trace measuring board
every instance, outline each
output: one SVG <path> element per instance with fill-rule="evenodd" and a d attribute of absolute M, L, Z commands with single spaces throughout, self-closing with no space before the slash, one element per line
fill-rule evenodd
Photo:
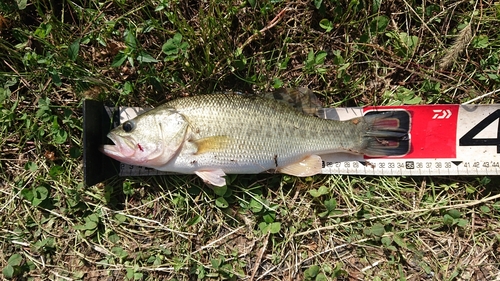
<path fill-rule="evenodd" d="M 377 158 L 341 153 L 322 155 L 323 163 L 323 174 L 389 175 L 500 175 L 500 130 L 499 126 L 500 112 L 500 105 L 413 105 L 409 106 L 395 106 L 352 108 L 335 108 L 323 110 L 324 119 L 347 120 L 372 112 L 403 110 L 408 112 L 411 118 L 410 127 L 410 148 L 408 153 L 403 156 Z M 124 176 L 133 176 L 167 174 L 150 168 L 139 167 L 121 163 L 119 175 Z M 132 108 L 120 107 L 120 124 L 143 112 L 142 108 Z"/>

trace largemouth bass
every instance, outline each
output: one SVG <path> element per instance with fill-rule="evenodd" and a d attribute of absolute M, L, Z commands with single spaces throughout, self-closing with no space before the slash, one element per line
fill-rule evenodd
<path fill-rule="evenodd" d="M 408 146 L 400 144 L 408 141 L 408 115 L 398 111 L 374 114 L 345 121 L 328 120 L 308 115 L 283 102 L 271 98 L 233 94 L 211 94 L 182 98 L 171 101 L 125 122 L 111 131 L 108 136 L 116 145 L 104 145 L 101 150 L 106 155 L 124 163 L 152 168 L 163 171 L 197 175 L 210 185 L 221 186 L 226 184 L 224 176 L 228 174 L 253 174 L 270 170 L 301 177 L 314 175 L 321 172 L 322 162 L 320 155 L 338 152 L 345 152 L 373 156 L 389 156 L 405 154 Z"/>

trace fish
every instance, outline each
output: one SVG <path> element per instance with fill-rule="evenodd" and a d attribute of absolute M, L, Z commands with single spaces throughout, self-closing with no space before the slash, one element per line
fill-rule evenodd
<path fill-rule="evenodd" d="M 215 93 L 185 97 L 170 101 L 123 123 L 110 131 L 107 136 L 114 144 L 103 145 L 100 149 L 104 154 L 123 163 L 183 174 L 195 174 L 209 184 L 216 186 L 226 186 L 225 174 L 254 174 L 268 171 L 302 177 L 311 176 L 322 172 L 322 162 L 321 155 L 340 152 L 344 152 L 374 157 L 399 156 L 407 153 L 409 145 L 409 113 L 399 111 L 389 111 L 362 116 L 344 121 L 322 119 L 312 115 L 301 105 L 295 107 L 289 104 L 291 99 L 277 99 L 270 95 L 260 96 L 229 93 L 219 94 Z M 304 94 L 308 89 L 291 89 L 285 92 Z"/>

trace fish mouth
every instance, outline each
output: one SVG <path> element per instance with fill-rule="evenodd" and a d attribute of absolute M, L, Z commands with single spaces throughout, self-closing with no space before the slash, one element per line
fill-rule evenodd
<path fill-rule="evenodd" d="M 117 136 L 111 132 L 107 136 L 115 145 L 102 145 L 99 150 L 106 155 L 117 160 L 122 161 L 134 155 L 135 151 L 134 147 L 135 147 L 133 141 L 123 137 Z"/>

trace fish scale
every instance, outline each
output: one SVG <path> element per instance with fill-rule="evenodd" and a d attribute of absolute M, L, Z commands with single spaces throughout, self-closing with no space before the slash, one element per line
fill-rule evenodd
<path fill-rule="evenodd" d="M 318 155 L 337 152 L 346 152 L 377 156 L 406 154 L 398 144 L 408 134 L 397 125 L 408 122 L 397 113 L 389 114 L 377 114 L 345 121 L 327 120 L 304 114 L 286 103 L 263 97 L 232 94 L 212 94 L 177 99 L 144 113 L 114 129 L 108 136 L 115 142 L 115 146 L 104 146 L 103 151 L 110 156 L 125 163 L 145 166 L 164 171 L 183 173 L 195 173 L 208 182 L 217 185 L 226 184 L 222 176 L 227 173 L 249 174 L 272 170 L 299 176 L 305 176 L 321 172 L 321 159 Z M 392 127 L 386 124 L 397 124 Z"/>
<path fill-rule="evenodd" d="M 214 95 L 207 105 L 203 96 L 181 99 L 162 105 L 166 107 L 173 107 L 187 119 L 193 132 L 193 140 L 214 136 L 228 136 L 231 140 L 227 146 L 208 155 L 201 155 L 195 158 L 199 164 L 196 168 L 210 166 L 214 164 L 231 165 L 227 168 L 232 172 L 245 173 L 254 173 L 258 170 L 276 168 L 275 161 L 277 155 L 279 165 L 285 165 L 299 160 L 307 154 L 340 151 L 349 148 L 354 149 L 362 141 L 361 132 L 354 123 L 326 120 L 302 114 L 282 103 L 277 103 L 272 100 L 257 97 L 251 98 L 239 95 Z M 243 166 L 254 166 L 258 164 L 254 169 L 237 170 Z M 326 140 L 325 135 L 335 136 Z M 233 167 L 235 161 L 239 167 Z M 241 120 L 246 120 L 243 126 Z M 359 139 L 358 143 L 352 140 Z"/>

